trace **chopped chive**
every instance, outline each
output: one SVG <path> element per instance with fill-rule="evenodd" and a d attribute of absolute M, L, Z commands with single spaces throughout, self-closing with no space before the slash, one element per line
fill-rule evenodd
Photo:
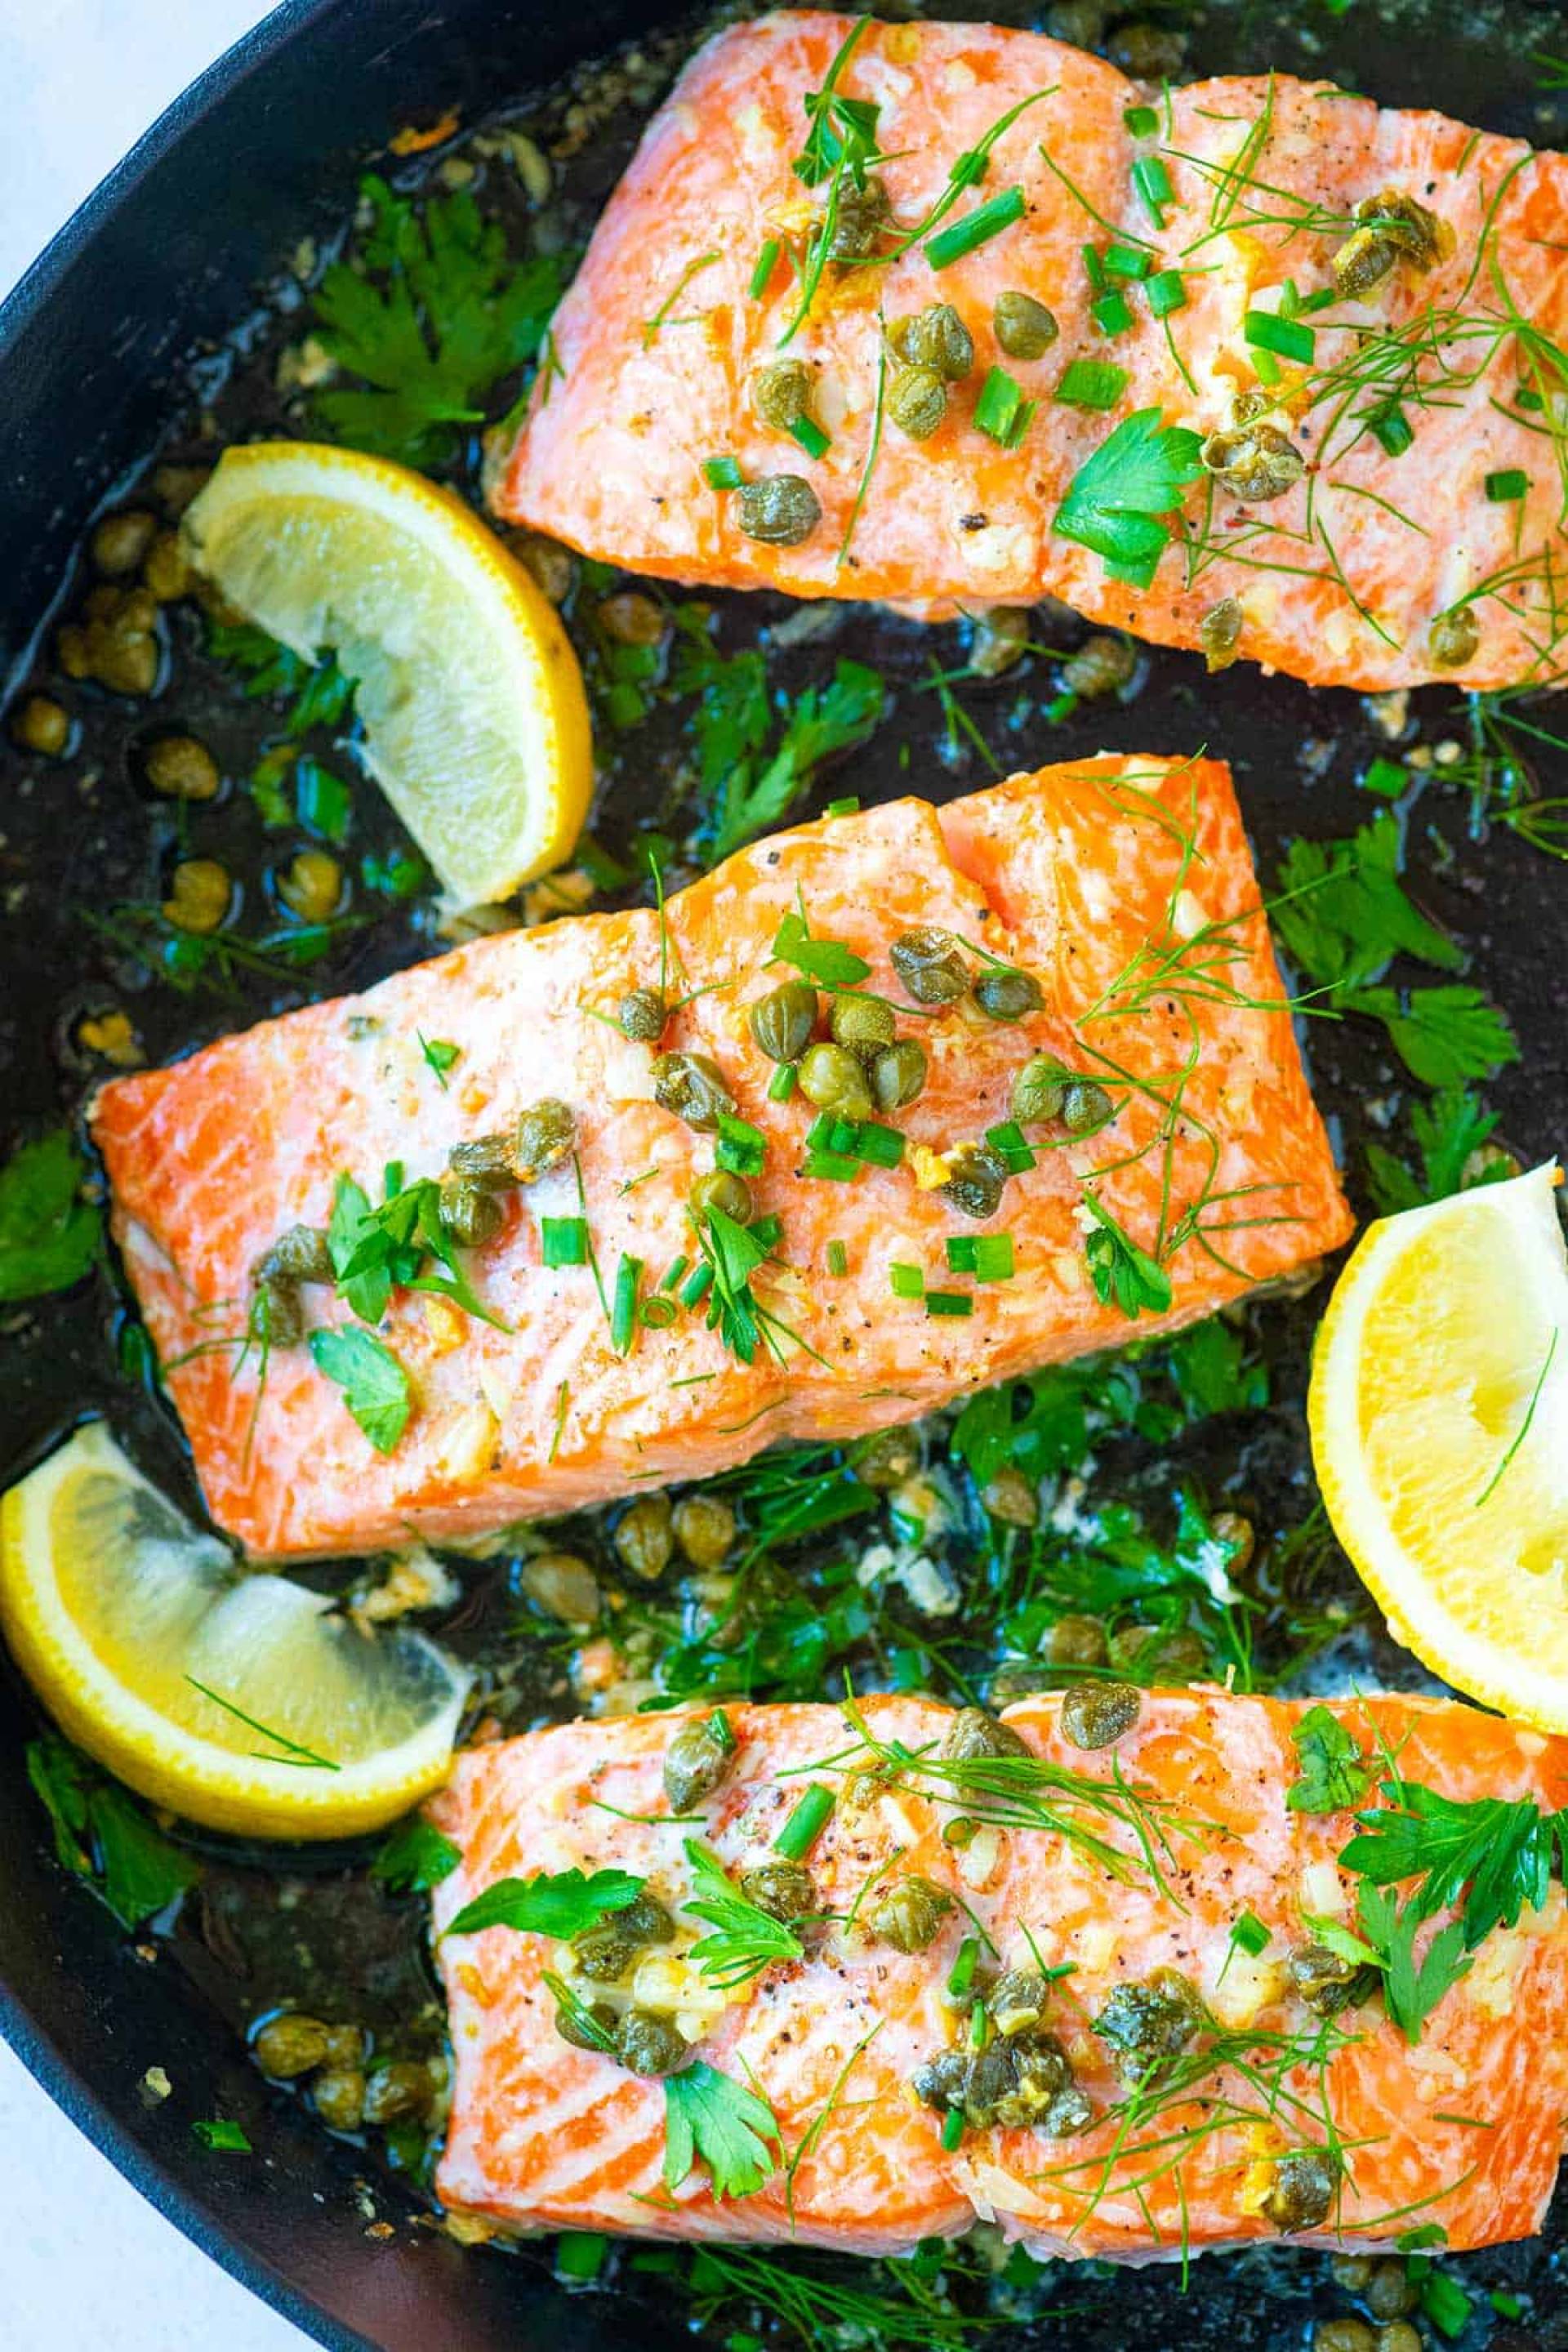
<path fill-rule="evenodd" d="M 1331 287 L 1321 289 L 1308 296 L 1301 298 L 1299 304 L 1299 314 L 1304 316 L 1313 314 L 1332 306 L 1338 299 L 1337 289 Z"/>
<path fill-rule="evenodd" d="M 904 1299 L 920 1299 L 924 1294 L 924 1277 L 921 1267 L 903 1262 L 891 1262 L 889 1268 L 889 1287 L 895 1297 Z"/>
<path fill-rule="evenodd" d="M 988 373 L 973 411 L 973 425 L 1004 448 L 1016 448 L 1036 411 L 1037 403 L 1026 400 L 1021 387 L 1006 370 L 994 365 Z"/>
<path fill-rule="evenodd" d="M 1176 269 L 1163 269 L 1149 277 L 1143 287 L 1151 313 L 1157 318 L 1164 318 L 1186 307 L 1187 299 L 1182 276 Z"/>
<path fill-rule="evenodd" d="M 1103 266 L 1107 275 L 1135 280 L 1146 278 L 1152 268 L 1152 257 L 1146 249 L 1131 247 L 1118 243 L 1109 247 L 1103 257 Z"/>
<path fill-rule="evenodd" d="M 1511 2293 L 1504 2290 L 1493 2290 L 1489 2293 L 1489 2301 L 1492 2308 L 1499 2315 L 1510 2320 L 1517 2320 L 1521 2315 L 1524 2307 L 1521 2299 Z"/>
<path fill-rule="evenodd" d="M 780 241 L 775 237 L 768 237 L 761 248 L 748 287 L 749 299 L 759 300 L 767 286 L 780 252 Z"/>
<path fill-rule="evenodd" d="M 861 1162 L 855 1157 L 826 1151 L 808 1152 L 801 1172 L 806 1179 L 840 1182 L 850 1182 L 858 1176 Z"/>
<path fill-rule="evenodd" d="M 847 1254 L 845 1243 L 840 1238 L 828 1241 L 826 1254 L 828 1275 L 840 1279 L 847 1274 L 848 1267 Z"/>
<path fill-rule="evenodd" d="M 1294 278 L 1287 278 L 1281 284 L 1279 304 L 1279 314 L 1285 319 L 1293 319 L 1299 314 L 1300 308 L 1300 297 Z"/>
<path fill-rule="evenodd" d="M 638 1308 L 638 1319 L 645 1328 L 655 1329 L 667 1328 L 675 1322 L 679 1311 L 676 1301 L 668 1297 L 656 1294 L 642 1300 Z"/>
<path fill-rule="evenodd" d="M 770 1252 L 775 1248 L 783 1234 L 783 1222 L 777 1215 L 772 1213 L 752 1220 L 746 1229 L 761 1248 Z"/>
<path fill-rule="evenodd" d="M 965 2119 L 962 2109 L 954 2107 L 948 2110 L 942 2126 L 941 2145 L 947 2153 L 956 2151 L 962 2144 L 965 2128 Z"/>
<path fill-rule="evenodd" d="M 1100 331 L 1109 337 L 1127 331 L 1132 324 L 1132 314 L 1124 297 L 1120 291 L 1111 291 L 1097 299 L 1090 306 L 1090 314 Z"/>
<path fill-rule="evenodd" d="M 749 1177 L 762 1172 L 766 1155 L 767 1139 L 763 1131 L 751 1123 L 731 1113 L 722 1112 L 719 1115 L 715 1160 L 718 1168 Z"/>
<path fill-rule="evenodd" d="M 769 1098 L 776 1103 L 789 1098 L 795 1089 L 797 1082 L 797 1073 L 794 1064 L 781 1063 L 775 1068 L 767 1089 Z"/>
<path fill-rule="evenodd" d="M 680 1253 L 673 1261 L 661 1279 L 658 1287 L 661 1291 L 673 1292 L 689 1267 L 689 1261 L 686 1254 Z"/>
<path fill-rule="evenodd" d="M 1146 138 L 1155 134 L 1159 127 L 1159 113 L 1154 108 L 1144 105 L 1132 105 L 1123 110 L 1123 123 L 1132 138 Z"/>
<path fill-rule="evenodd" d="M 1521 411 L 1538 412 L 1544 408 L 1543 396 L 1532 387 L 1520 386 L 1515 396 L 1515 404 Z"/>
<path fill-rule="evenodd" d="M 969 1294 L 941 1290 L 933 1290 L 927 1293 L 925 1301 L 928 1316 L 957 1318 L 972 1316 L 973 1309 L 973 1299 Z"/>
<path fill-rule="evenodd" d="M 1363 787 L 1386 799 L 1397 798 L 1404 791 L 1409 780 L 1408 772 L 1405 765 L 1378 756 L 1371 761 L 1361 779 Z"/>
<path fill-rule="evenodd" d="M 542 1265 L 546 1269 L 582 1265 L 587 1262 L 588 1244 L 586 1220 L 579 1216 L 541 1216 L 540 1230 Z"/>
<path fill-rule="evenodd" d="M 973 1275 L 976 1265 L 976 1244 L 978 1237 L 972 1235 L 949 1235 L 945 1242 L 945 1253 L 949 1271 Z"/>
<path fill-rule="evenodd" d="M 697 1306 L 706 1295 L 712 1282 L 712 1267 L 704 1262 L 694 1266 L 682 1284 L 679 1296 L 682 1304 L 689 1307 Z"/>
<path fill-rule="evenodd" d="M 906 1138 L 898 1130 L 875 1122 L 866 1121 L 858 1125 L 854 1147 L 859 1158 L 869 1164 L 886 1169 L 896 1168 L 902 1162 Z"/>
<path fill-rule="evenodd" d="M 989 2011 L 984 2000 L 977 2000 L 973 2004 L 970 2013 L 967 2037 L 971 2050 L 978 2053 L 983 2053 L 989 2045 L 992 2036 L 992 2027 Z"/>
<path fill-rule="evenodd" d="M 924 251 L 931 268 L 940 270 L 961 259 L 1024 217 L 1027 207 L 1021 190 L 1013 187 L 997 194 L 926 242 Z"/>
<path fill-rule="evenodd" d="M 1007 1160 L 1011 1172 L 1018 1174 L 1037 1166 L 1037 1158 L 1016 1121 L 1005 1121 L 986 1130 L 986 1140 Z"/>
<path fill-rule="evenodd" d="M 611 1318 L 611 1344 L 616 1352 L 624 1355 L 630 1349 L 636 1330 L 638 1297 L 638 1285 L 644 1267 L 643 1260 L 629 1254 L 623 1254 L 617 1266 Z"/>
<path fill-rule="evenodd" d="M 835 1792 L 824 1785 L 810 1782 L 774 1841 L 773 1850 L 788 1861 L 803 1862 L 819 1837 L 834 1810 L 837 1801 Z"/>
<path fill-rule="evenodd" d="M 726 1713 L 721 1709 L 714 1709 L 704 1727 L 706 1734 L 717 1748 L 726 1753 L 733 1753 L 737 1745 L 736 1736 Z"/>
<path fill-rule="evenodd" d="M 838 1132 L 842 1123 L 829 1111 L 822 1110 L 807 1129 L 805 1140 L 807 1150 L 829 1150 L 833 1148 L 833 1139 Z"/>
<path fill-rule="evenodd" d="M 744 478 L 738 461 L 732 456 L 721 456 L 703 460 L 702 470 L 709 486 L 715 490 L 733 490 L 742 486 Z"/>
<path fill-rule="evenodd" d="M 1509 502 L 1523 499 L 1530 489 L 1529 478 L 1522 469 L 1510 468 L 1488 473 L 1484 480 L 1487 499 L 1493 503 Z"/>
<path fill-rule="evenodd" d="M 1395 403 L 1384 405 L 1375 410 L 1367 419 L 1369 429 L 1388 457 L 1395 457 L 1405 453 L 1412 445 L 1415 437 L 1413 429 L 1403 408 Z"/>
<path fill-rule="evenodd" d="M 1136 158 L 1131 168 L 1131 180 L 1157 228 L 1163 228 L 1163 207 L 1173 202 L 1173 190 L 1166 165 L 1159 155 Z"/>
<path fill-rule="evenodd" d="M 1243 1913 L 1231 1927 L 1229 1942 L 1253 1958 L 1260 1956 L 1271 1942 L 1271 1931 L 1249 1911 Z"/>
<path fill-rule="evenodd" d="M 1104 265 L 1098 248 L 1087 242 L 1079 249 L 1087 278 L 1096 292 L 1102 292 L 1107 289 Z"/>
<path fill-rule="evenodd" d="M 1108 411 L 1117 404 L 1129 381 L 1128 371 L 1114 363 L 1092 359 L 1073 359 L 1062 374 L 1052 396 L 1055 403 L 1093 411 Z"/>
<path fill-rule="evenodd" d="M 962 1941 L 946 1984 L 946 1991 L 953 2000 L 961 1999 L 967 1993 L 974 1977 L 979 1957 L 979 1941 L 974 1935 L 967 1935 Z"/>
<path fill-rule="evenodd" d="M 1265 310 L 1248 310 L 1244 317 L 1244 339 L 1249 347 L 1302 363 L 1311 363 L 1315 350 L 1315 330 L 1296 320 L 1290 320 Z"/>
<path fill-rule="evenodd" d="M 829 803 L 823 813 L 826 818 L 837 818 L 858 813 L 861 804 L 858 796 L 847 796 Z"/>
<path fill-rule="evenodd" d="M 820 458 L 826 455 L 831 445 L 830 436 L 812 418 L 803 414 L 793 420 L 788 428 L 790 435 L 810 457 Z"/>
<path fill-rule="evenodd" d="M 1420 2308 L 1445 2336 L 1455 2338 L 1464 2330 L 1472 2308 L 1469 2297 L 1457 2281 L 1445 2273 L 1434 2270 L 1421 2282 Z"/>
<path fill-rule="evenodd" d="M 968 1236 L 972 1245 L 972 1262 L 964 1270 L 971 1272 L 980 1282 L 1010 1280 L 1015 1273 L 1015 1254 L 1013 1237 L 1008 1232 Z M 952 1265 L 951 1240 L 949 1245 L 949 1264 Z"/>
<path fill-rule="evenodd" d="M 1253 357 L 1255 369 L 1260 383 L 1271 387 L 1280 383 L 1282 372 L 1278 360 L 1266 351 L 1260 349 L 1254 352 Z"/>
<path fill-rule="evenodd" d="M 587 2232 L 563 2232 L 557 2238 L 556 2270 L 558 2277 L 585 2283 L 598 2276 L 608 2255 L 609 2241 L 607 2235 Z"/>

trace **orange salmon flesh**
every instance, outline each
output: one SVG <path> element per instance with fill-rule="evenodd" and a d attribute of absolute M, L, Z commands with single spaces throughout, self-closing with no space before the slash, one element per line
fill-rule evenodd
<path fill-rule="evenodd" d="M 693 1308 L 616 1348 L 607 1307 L 623 1257 L 641 1261 L 646 1296 L 679 1255 L 698 1258 L 686 1202 L 715 1145 L 654 1101 L 650 1048 L 626 1041 L 612 1017 L 625 991 L 658 981 L 662 944 L 654 910 L 577 917 L 486 939 L 395 976 L 359 998 L 316 1004 L 100 1090 L 91 1118 L 113 1193 L 113 1227 L 216 1521 L 258 1556 L 323 1554 L 482 1535 L 523 1517 L 576 1509 L 644 1485 L 716 1473 L 783 1436 L 848 1440 L 1014 1374 L 1186 1323 L 1334 1248 L 1352 1226 L 1299 1057 L 1227 772 L 1217 764 L 1106 757 L 1010 781 L 940 810 L 916 799 L 814 823 L 747 848 L 668 901 L 668 995 L 685 998 L 662 1043 L 710 1056 L 767 1147 L 752 1202 L 783 1234 L 752 1286 L 773 1336 L 745 1363 Z M 252 1265 L 295 1223 L 325 1228 L 344 1174 L 379 1201 L 385 1165 L 401 1162 L 406 1181 L 440 1174 L 451 1146 L 507 1128 L 542 1097 L 563 1099 L 574 1116 L 578 1156 L 506 1200 L 506 1224 L 465 1266 L 494 1324 L 470 1318 L 446 1299 L 397 1291 L 378 1333 L 407 1374 L 414 1411 L 394 1451 L 376 1453 L 307 1349 L 243 1346 Z M 925 1091 L 899 1118 L 904 1159 L 837 1182 L 805 1173 L 812 1105 L 769 1097 L 774 1068 L 751 1039 L 748 1009 L 793 971 L 770 959 L 782 919 L 805 908 L 814 934 L 856 950 L 930 1057 Z M 1037 1164 L 1009 1178 L 995 1214 L 977 1227 L 938 1188 L 951 1148 L 1007 1120 L 1015 1075 L 1040 1051 L 1103 1080 L 1118 1110 L 1110 1126 L 1080 1140 L 1036 1128 Z M 1037 979 L 1044 1009 L 1013 1024 L 986 1021 L 968 1000 L 916 1019 L 888 953 L 900 932 L 934 924 Z M 1170 1311 L 1132 1320 L 1091 1283 L 1092 1197 L 1170 1281 Z M 952 1272 L 947 1241 L 980 1232 L 1012 1234 L 1011 1280 Z M 541 1217 L 585 1216 L 596 1266 L 542 1265 Z M 891 1288 L 894 1265 L 968 1302 L 946 1317 Z M 312 1326 L 350 1328 L 355 1318 L 327 1285 L 301 1293 Z M 448 1073 L 432 1071 L 426 1043 L 458 1047 Z"/>
<path fill-rule="evenodd" d="M 700 2167 L 672 2190 L 665 2187 L 663 2088 L 557 2036 L 547 1969 L 591 2000 L 603 1988 L 574 1975 L 567 1945 L 500 1926 L 439 1943 L 456 2063 L 454 2105 L 437 2185 L 447 2206 L 503 2230 L 597 2229 L 682 2238 L 791 2239 L 867 2253 L 895 2253 L 984 2218 L 1038 2253 L 1145 2261 L 1279 2235 L 1265 2208 L 1281 2156 L 1336 2143 L 1344 2169 L 1329 2215 L 1295 2242 L 1371 2244 L 1436 2222 L 1456 2252 L 1536 2231 L 1552 2189 L 1568 2109 L 1568 1912 L 1560 1885 L 1512 1928 L 1495 1928 L 1410 2044 L 1376 2000 L 1357 2003 L 1325 2028 L 1291 1989 L 1283 1962 L 1308 1937 L 1304 1914 L 1354 1924 L 1354 1878 L 1336 1863 L 1354 1827 L 1350 1815 L 1292 1812 L 1283 1801 L 1300 1769 L 1289 1735 L 1301 1706 L 1205 1688 L 1149 1694 L 1115 1760 L 1158 1826 L 1159 1878 L 1140 1864 L 1130 1828 L 1108 1826 L 1123 1874 L 1049 1829 L 982 1826 L 963 1848 L 944 1842 L 943 1822 L 984 1802 L 915 1775 L 856 1776 L 873 1758 L 831 1706 L 735 1705 L 727 1710 L 739 1751 L 695 1830 L 644 1818 L 666 1812 L 661 1759 L 686 1716 L 650 1716 L 554 1727 L 462 1754 L 432 1812 L 463 1858 L 433 1895 L 437 1930 L 498 1878 L 609 1867 L 633 1872 L 678 1916 L 678 1940 L 653 1954 L 654 1984 L 706 2063 L 758 2089 L 778 2121 L 774 2172 L 761 2190 L 719 2203 Z M 1055 2139 L 1034 2128 L 971 2128 L 951 2152 L 910 2077 L 966 2030 L 944 1990 L 965 1935 L 984 1937 L 997 1967 L 1060 1969 L 1046 2019 L 1096 2110 L 1087 2127 Z M 805 1950 L 721 1999 L 683 1953 L 706 1929 L 679 1913 L 692 1889 L 683 1840 L 702 1838 L 733 1874 L 763 1860 L 808 1779 L 834 1789 L 839 1801 L 809 1856 L 816 1905 L 833 1922 L 805 1934 Z M 1400 1773 L 1452 1799 L 1531 1798 L 1554 1810 L 1568 1797 L 1568 1746 L 1451 1702 L 1377 1695 L 1330 1705 L 1363 1749 L 1375 1735 L 1398 1751 Z M 1162 1969 L 1182 1973 L 1226 2032 L 1256 2037 L 1147 2122 L 1129 2129 L 1105 2042 L 1091 2030 L 1110 1995 Z M 957 1897 L 929 1948 L 907 1956 L 864 1932 L 865 1890 L 909 1871 Z M 1105 1784 L 1112 1764 L 1067 1743 L 1054 1696 L 1037 1696 L 1005 1715 L 1037 1755 Z M 874 1739 L 919 1750 L 942 1740 L 951 1710 L 917 1697 L 862 1701 Z M 1231 1929 L 1247 1912 L 1269 1934 L 1258 1955 L 1233 1945 Z M 611 2001 L 647 1999 L 641 1973 Z"/>
<path fill-rule="evenodd" d="M 1024 215 L 956 261 L 935 267 L 921 236 L 885 264 L 829 266 L 798 328 L 804 257 L 832 190 L 793 171 L 808 134 L 807 112 L 855 19 L 790 12 L 728 27 L 700 50 L 648 129 L 553 322 L 552 355 L 494 497 L 499 512 L 616 564 L 691 583 L 902 602 L 942 613 L 1058 596 L 1088 615 L 1174 646 L 1199 647 L 1205 616 L 1224 604 L 1227 650 L 1313 683 L 1380 690 L 1445 676 L 1475 688 L 1559 681 L 1564 670 L 1565 447 L 1555 415 L 1568 320 L 1568 159 L 1426 112 L 1403 112 L 1289 76 L 1208 80 L 1156 96 L 1157 128 L 1137 136 L 1124 111 L 1152 95 L 1099 58 L 1034 34 L 979 25 L 873 24 L 861 32 L 836 85 L 843 98 L 873 105 L 892 233 L 925 222 L 945 196 L 953 163 L 1022 106 L 991 147 L 986 173 L 942 214 L 938 234 L 1016 190 Z M 1174 535 L 1146 589 L 1110 577 L 1100 554 L 1052 530 L 1070 483 L 1111 432 L 1136 412 L 1208 436 L 1231 424 L 1237 395 L 1259 395 L 1306 467 L 1294 486 L 1260 502 L 1208 475 L 1164 497 Z M 975 356 L 929 438 L 910 438 L 878 403 L 887 328 L 940 301 L 958 310 Z M 1436 216 L 1429 247 L 1341 300 L 1331 271 L 1361 205 L 1394 193 Z M 711 460 L 731 459 L 746 482 L 787 472 L 809 483 L 822 518 L 799 545 L 762 544 L 741 531 L 739 495 L 704 478 Z M 826 452 L 813 457 L 757 414 L 755 372 L 784 357 L 805 362 Z M 1009 358 L 992 320 L 1005 292 L 1025 292 L 1053 312 L 1060 336 L 1036 360 Z M 996 367 L 1038 408 L 1010 448 L 975 425 L 976 404 Z M 1097 323 L 1085 243 L 1145 276 L 1103 276 L 1131 317 Z M 1068 369 L 1113 369 L 1101 406 L 1074 405 Z M 1279 343 L 1277 313 L 1307 304 Z"/>

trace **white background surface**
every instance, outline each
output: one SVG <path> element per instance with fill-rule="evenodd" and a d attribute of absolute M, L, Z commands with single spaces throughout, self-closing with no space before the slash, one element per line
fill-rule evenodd
<path fill-rule="evenodd" d="M 305 2352 L 308 2339 L 220 2271 L 128 2186 L 44 2095 L 4 2043 L 0 2043 L 0 2211 L 5 2218 L 0 2264 L 0 2344 L 6 2352 L 79 2352 L 95 2344 L 120 2352 Z M 189 80 L 268 10 L 256 0 L 0 0 L 0 85 L 6 118 L 0 147 L 0 294 L 8 289 L 79 203 Z"/>

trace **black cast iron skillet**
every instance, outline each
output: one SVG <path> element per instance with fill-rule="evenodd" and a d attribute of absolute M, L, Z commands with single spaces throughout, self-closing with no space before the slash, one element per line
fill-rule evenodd
<path fill-rule="evenodd" d="M 185 356 L 245 315 L 258 280 L 301 236 L 341 222 L 360 165 L 400 121 L 458 105 L 468 121 L 500 100 L 523 97 L 673 13 L 647 0 L 289 0 L 182 98 L 77 216 L 0 312 L 0 701 L 58 588 L 72 543 L 93 508 L 154 439 Z M 605 2344 L 629 2326 L 652 2345 L 689 2340 L 680 2310 L 565 2295 L 531 2257 L 465 2253 L 382 2189 L 377 2208 L 397 2224 L 391 2242 L 369 2240 L 346 2154 L 265 2090 L 228 2028 L 164 1960 L 137 1957 L 97 1903 L 57 1868 L 22 1760 L 32 1721 L 15 1684 L 0 1682 L 0 2030 L 71 2116 L 154 2203 L 229 2269 L 327 2345 L 405 2352 L 555 2352 Z M 1519 1 L 1398 0 L 1379 23 L 1303 0 L 1289 21 L 1247 0 L 1219 0 L 1194 29 L 1194 70 L 1280 65 L 1328 73 L 1389 103 L 1436 105 L 1485 125 L 1563 145 L 1563 105 L 1532 95 L 1531 52 L 1563 50 L 1560 11 Z M 1105 743 L 1177 751 L 1205 740 L 1237 764 L 1250 823 L 1266 851 L 1293 828 L 1339 834 L 1367 814 L 1350 780 L 1373 746 L 1357 703 L 1238 670 L 1205 685 L 1190 658 L 1162 656 L 1139 702 L 1053 736 L 1035 758 L 1062 757 Z M 1528 1160 L 1563 1146 L 1568 1019 L 1563 869 L 1503 839 L 1438 904 L 1476 947 L 1488 985 L 1510 1007 L 1525 1044 L 1525 1063 L 1493 1089 L 1509 1142 Z M 1126 2351 L 1300 2342 L 1317 2265 L 1294 2264 L 1270 2284 L 1256 2266 L 1205 2263 L 1180 2305 L 1168 2280 L 1130 2279 L 1103 2317 L 1068 2322 L 1073 2346 Z M 6 1135 L 67 1108 L 47 1043 L 59 982 L 31 953 L 26 919 L 0 928 L 0 1122 Z M 0 1381 L 0 1484 L 59 1431 L 79 1339 L 62 1325 L 57 1361 Z M 242 2120 L 259 2153 L 254 2161 L 216 2164 L 190 2136 L 190 2119 L 217 2111 Z M 1344 1099 L 1387 1078 L 1366 1053 L 1331 1040 L 1318 1072 Z M 154 2114 L 137 2094 L 152 2063 L 166 2069 L 175 2092 Z M 875 761 L 857 768 L 857 789 L 876 794 Z M 1520 2258 L 1546 2289 L 1541 2247 Z M 1324 762 L 1310 747 L 1338 739 L 1339 754 Z M 884 789 L 907 791 L 889 755 Z"/>

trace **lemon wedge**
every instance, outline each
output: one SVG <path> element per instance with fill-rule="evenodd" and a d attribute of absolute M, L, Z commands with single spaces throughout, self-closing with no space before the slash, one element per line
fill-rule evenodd
<path fill-rule="evenodd" d="M 1309 1409 L 1315 1468 L 1334 1530 L 1401 1641 L 1453 1685 L 1488 1706 L 1546 1729 L 1568 1730 L 1568 1259 L 1554 1198 L 1561 1173 L 1550 1166 L 1381 1221 L 1367 1231 L 1341 1276 L 1317 1338 Z"/>
<path fill-rule="evenodd" d="M 182 530 L 191 560 L 237 611 L 301 656 L 313 660 L 331 648 L 355 685 L 367 763 L 450 894 L 466 906 L 494 902 L 563 860 L 585 821 L 594 777 L 590 724 L 579 665 L 553 607 L 476 515 L 454 495 L 400 465 L 336 446 L 275 441 L 230 448 L 187 511 Z"/>
<path fill-rule="evenodd" d="M 64 1731 L 143 1796 L 195 1822 L 245 1835 L 291 1839 L 342 1837 L 380 1826 L 405 1812 L 445 1779 L 468 1677 L 434 1643 L 410 1631 L 366 1635 L 335 1612 L 331 1601 L 279 1575 L 242 1572 L 223 1543 L 194 1528 L 126 1459 L 101 1422 L 87 1425 L 0 1500 L 0 1623 L 17 1662 Z"/>

